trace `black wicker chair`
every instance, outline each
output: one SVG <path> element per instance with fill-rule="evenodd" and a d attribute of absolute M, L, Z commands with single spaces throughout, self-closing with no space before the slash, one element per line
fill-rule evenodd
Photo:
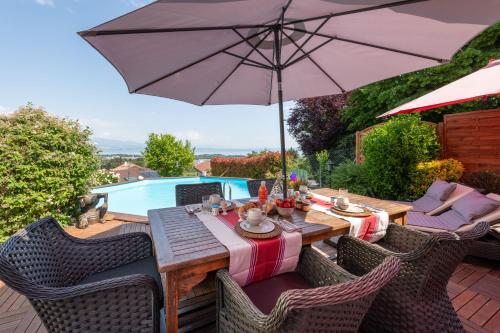
<path fill-rule="evenodd" d="M 276 182 L 276 179 L 258 179 L 254 180 L 248 180 L 247 183 L 248 190 L 251 197 L 257 197 L 258 195 L 258 191 L 260 187 L 262 181 L 265 181 L 268 192 L 270 194 L 275 182 Z"/>
<path fill-rule="evenodd" d="M 181 206 L 199 203 L 203 202 L 201 197 L 205 195 L 218 194 L 223 197 L 222 187 L 220 182 L 209 182 L 211 183 L 189 184 L 176 185 L 176 206 Z"/>
<path fill-rule="evenodd" d="M 359 278 L 347 272 L 311 248 L 306 246 L 302 252 L 296 272 L 286 273 L 242 288 L 232 279 L 227 270 L 222 270 L 217 273 L 217 332 L 246 333 L 300 332 L 357 332 L 363 319 L 378 291 L 396 275 L 400 268 L 400 261 L 395 258 L 387 258 L 383 263 L 368 274 Z"/>
<path fill-rule="evenodd" d="M 50 333 L 80 333 L 141 332 L 160 332 L 160 312 L 162 301 L 161 282 L 152 253 L 151 239 L 144 233 L 133 233 L 105 238 L 85 240 L 73 237 L 64 232 L 55 219 L 50 216 L 31 224 L 8 239 L 0 248 L 0 279 L 13 289 L 27 297 Z"/>
<path fill-rule="evenodd" d="M 397 276 L 381 290 L 367 314 L 362 325 L 363 332 L 465 332 L 448 296 L 446 287 L 450 277 L 469 250 L 474 240 L 482 236 L 487 232 L 489 227 L 488 223 L 480 223 L 468 231 L 452 233 L 444 232 L 430 235 L 394 224 L 390 224 L 384 239 L 376 244 L 372 244 L 350 236 L 342 236 L 338 243 L 338 263 L 350 272 L 357 275 L 362 275 L 370 271 L 388 257 L 394 256 L 402 260 L 402 267 Z"/>

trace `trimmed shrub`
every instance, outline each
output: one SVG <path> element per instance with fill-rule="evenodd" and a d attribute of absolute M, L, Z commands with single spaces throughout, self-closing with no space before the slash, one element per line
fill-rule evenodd
<path fill-rule="evenodd" d="M 412 184 L 410 188 L 410 198 L 417 198 L 423 196 L 432 183 L 438 179 L 450 182 L 455 182 L 459 181 L 463 174 L 464 168 L 462 163 L 454 159 L 437 160 L 426 162 L 422 162 L 417 165 L 416 169 L 411 176 Z"/>
<path fill-rule="evenodd" d="M 99 160 L 96 149 L 90 139 L 91 132 L 88 128 L 82 129 L 78 122 L 59 118 L 50 115 L 42 109 L 28 105 L 9 115 L 0 115 L 0 242 L 15 232 L 36 220 L 51 214 L 63 225 L 68 225 L 75 212 L 78 196 L 85 194 L 89 190 L 91 177 L 99 169 Z"/>
<path fill-rule="evenodd" d="M 90 185 L 93 187 L 106 185 L 116 183 L 118 183 L 120 176 L 108 170 L 104 169 L 100 169 L 95 172 L 92 176 L 90 181 Z"/>
<path fill-rule="evenodd" d="M 463 175 L 462 182 L 467 185 L 476 188 L 481 189 L 485 191 L 485 193 L 493 193 L 500 194 L 500 173 L 496 172 L 484 171 L 479 172 L 468 172 Z"/>
<path fill-rule="evenodd" d="M 216 157 L 211 159 L 211 172 L 213 176 L 241 177 L 246 178 L 253 178 L 257 179 L 261 178 L 274 177 L 281 169 L 281 155 L 277 152 L 267 152 L 257 156 L 243 157 L 236 157 L 232 158 L 226 157 Z"/>
<path fill-rule="evenodd" d="M 370 187 L 370 182 L 364 169 L 364 165 L 360 164 L 356 164 L 352 161 L 345 161 L 333 169 L 332 173 L 331 182 L 332 188 L 338 189 L 339 188 L 347 188 L 349 192 L 361 195 L 365 195 L 372 196 L 373 192 Z"/>
<path fill-rule="evenodd" d="M 383 125 L 373 129 L 363 140 L 363 153 L 365 157 L 364 167 L 372 189 L 377 197 L 388 199 L 405 199 L 410 196 L 411 176 L 419 163 L 433 160 L 438 156 L 440 148 L 435 129 L 426 123 L 422 123 L 417 115 L 404 115 L 395 117 Z"/>

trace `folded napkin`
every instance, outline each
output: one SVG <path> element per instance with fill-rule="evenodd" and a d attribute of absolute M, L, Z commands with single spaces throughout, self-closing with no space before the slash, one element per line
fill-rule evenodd
<path fill-rule="evenodd" d="M 278 225 L 286 232 L 301 232 L 302 230 L 303 229 L 299 227 L 288 221 L 283 219 L 278 216 L 278 218 L 276 219 L 270 220 L 274 223 Z"/>

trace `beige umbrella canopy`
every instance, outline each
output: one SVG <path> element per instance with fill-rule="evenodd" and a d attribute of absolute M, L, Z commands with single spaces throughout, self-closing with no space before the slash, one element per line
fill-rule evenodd
<path fill-rule="evenodd" d="M 383 0 L 161 0 L 88 30 L 80 32 L 81 36 L 115 66 L 126 82 L 130 92 L 165 97 L 198 105 L 217 104 L 254 104 L 267 105 L 279 102 L 283 174 L 286 175 L 285 156 L 283 101 L 309 97 L 343 93 L 379 80 L 437 65 L 449 60 L 462 45 L 500 18 L 500 0 L 417 0 L 405 1 Z"/>

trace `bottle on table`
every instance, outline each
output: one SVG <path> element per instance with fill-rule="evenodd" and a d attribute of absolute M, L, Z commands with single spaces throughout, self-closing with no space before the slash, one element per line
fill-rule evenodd
<path fill-rule="evenodd" d="M 268 192 L 265 181 L 262 181 L 258 191 L 259 204 L 263 205 L 267 202 L 268 198 Z"/>

